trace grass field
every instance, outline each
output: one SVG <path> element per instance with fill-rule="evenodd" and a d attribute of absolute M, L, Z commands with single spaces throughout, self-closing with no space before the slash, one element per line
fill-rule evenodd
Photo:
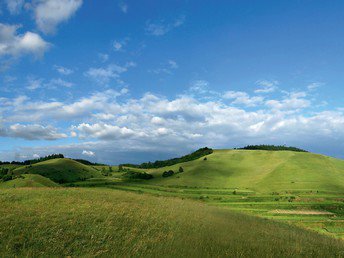
<path fill-rule="evenodd" d="M 338 257 L 343 256 L 344 246 L 343 242 L 305 230 L 285 224 L 242 214 L 211 206 L 198 202 L 166 197 L 156 197 L 108 189 L 93 189 L 39 188 L 33 189 L 24 188 L 20 189 L 3 190 L 0 194 L 0 213 L 4 215 L 0 217 L 0 257 L 16 256 L 20 257 L 87 256 L 113 256 L 138 257 L 142 256 L 167 257 L 255 257 Z"/>
<path fill-rule="evenodd" d="M 206 158 L 157 169 L 129 169 L 139 172 L 146 172 L 155 176 L 149 180 L 134 180 L 123 177 L 125 172 L 119 173 L 116 166 L 86 166 L 69 159 L 54 159 L 32 165 L 13 168 L 15 173 L 24 177 L 0 183 L 0 212 L 5 215 L 0 220 L 0 246 L 0 257 L 7 256 L 124 256 L 188 256 L 245 257 L 249 256 L 270 257 L 344 257 L 344 200 L 344 161 L 316 154 L 285 151 L 216 150 Z M 181 165 L 185 171 L 168 177 L 162 177 L 163 172 L 171 169 L 177 172 Z M 65 187 L 56 187 L 61 185 L 54 183 L 63 181 Z M 106 170 L 111 176 L 102 176 Z"/>
<path fill-rule="evenodd" d="M 226 188 L 249 189 L 259 192 L 286 191 L 332 191 L 344 193 L 344 161 L 317 154 L 285 151 L 215 150 L 213 154 L 208 155 L 206 161 L 201 158 L 197 160 L 157 169 L 143 170 L 153 174 L 156 178 L 148 182 L 156 185 L 198 187 Z M 180 165 L 184 168 L 184 172 L 167 178 L 161 178 L 162 171 L 171 169 L 177 172 Z"/>

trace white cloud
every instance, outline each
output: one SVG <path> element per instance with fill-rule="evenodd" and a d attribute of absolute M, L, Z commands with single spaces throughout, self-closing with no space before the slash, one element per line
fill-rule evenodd
<path fill-rule="evenodd" d="M 314 83 L 310 83 L 307 87 L 308 90 L 311 91 L 312 91 L 324 85 L 324 83 L 320 82 L 312 82 Z"/>
<path fill-rule="evenodd" d="M 179 27 L 184 24 L 185 20 L 185 16 L 182 16 L 178 18 L 173 22 L 171 23 L 166 23 L 163 21 L 158 22 L 154 22 L 154 23 L 149 21 L 146 23 L 146 27 L 145 29 L 146 31 L 149 35 L 160 36 L 164 35 L 175 28 Z"/>
<path fill-rule="evenodd" d="M 42 83 L 43 81 L 42 79 L 38 79 L 30 77 L 28 79 L 28 84 L 26 88 L 30 90 L 35 90 L 42 87 Z"/>
<path fill-rule="evenodd" d="M 124 127 L 119 127 L 119 126 L 101 123 L 91 124 L 83 123 L 76 126 L 72 127 L 73 130 L 78 132 L 78 136 L 81 138 L 91 137 L 93 138 L 97 138 L 105 140 L 114 140 L 120 138 L 126 138 L 135 136 L 143 136 L 143 134 L 139 132 L 135 132 L 134 130 Z"/>
<path fill-rule="evenodd" d="M 51 126 L 44 126 L 36 124 L 25 125 L 21 124 L 16 124 L 9 126 L 9 127 L 6 132 L 5 136 L 10 137 L 18 138 L 22 138 L 28 140 L 55 140 L 68 137 L 67 136 L 67 135 L 63 133 L 58 133 L 56 129 L 57 128 L 55 128 Z"/>
<path fill-rule="evenodd" d="M 11 14 L 16 14 L 20 13 L 21 10 L 24 4 L 24 0 L 5 0 L 5 2 L 7 6 L 7 8 Z"/>
<path fill-rule="evenodd" d="M 107 61 L 108 61 L 109 57 L 109 55 L 107 54 L 99 53 L 98 56 L 103 63 Z"/>
<path fill-rule="evenodd" d="M 250 97 L 246 92 L 236 91 L 228 91 L 224 93 L 223 98 L 228 99 L 233 99 L 232 104 L 244 105 L 250 107 L 254 107 L 263 102 L 264 98 L 260 96 L 256 96 Z"/>
<path fill-rule="evenodd" d="M 115 40 L 113 42 L 113 47 L 115 51 L 123 51 L 123 49 L 127 44 L 129 40 L 129 38 L 123 38 L 125 39 Z"/>
<path fill-rule="evenodd" d="M 69 75 L 73 73 L 74 71 L 71 69 L 61 66 L 59 66 L 55 65 L 54 68 L 56 71 L 62 75 Z"/>
<path fill-rule="evenodd" d="M 55 32 L 57 27 L 60 23 L 68 21 L 75 13 L 81 6 L 83 2 L 82 0 L 38 0 L 33 3 L 33 6 L 36 24 L 41 31 L 47 34 Z"/>
<path fill-rule="evenodd" d="M 70 82 L 63 80 L 60 78 L 54 78 L 47 82 L 44 82 L 44 80 L 40 78 L 36 78 L 30 77 L 28 79 L 28 84 L 26 88 L 29 90 L 33 90 L 31 91 L 41 88 L 52 89 L 56 89 L 61 87 L 65 87 L 69 88 L 73 86 L 74 84 Z"/>
<path fill-rule="evenodd" d="M 344 142 L 344 109 L 315 111 L 316 101 L 308 92 L 287 92 L 273 99 L 264 99 L 258 95 L 250 95 L 245 92 L 217 92 L 212 100 L 207 100 L 197 95 L 181 95 L 170 99 L 164 96 L 147 93 L 139 98 L 130 98 L 126 88 L 118 91 L 108 90 L 70 101 L 33 101 L 23 95 L 12 99 L 0 98 L 0 109 L 3 126 L 0 130 L 0 134 L 9 137 L 8 132 L 10 126 L 14 124 L 30 123 L 36 125 L 41 123 L 50 124 L 62 123 L 68 127 L 64 128 L 71 137 L 78 137 L 78 144 L 74 145 L 59 146 L 64 150 L 81 154 L 83 150 L 91 149 L 97 153 L 97 157 L 107 157 L 111 160 L 114 143 L 117 150 L 126 151 L 130 150 L 137 151 L 154 150 L 159 153 L 169 150 L 180 150 L 181 146 L 188 149 L 207 145 L 214 148 L 233 147 L 247 144 L 268 143 L 295 145 L 303 147 L 313 144 L 316 148 L 321 148 L 327 142 Z M 207 87 L 208 83 L 200 81 L 195 85 Z M 21 128 L 21 133 L 31 131 L 27 128 Z M 44 133 L 37 132 L 33 135 L 45 136 Z M 12 133 L 12 137 L 25 137 L 20 134 L 16 135 Z M 51 131 L 61 135 L 54 127 Z M 43 139 L 54 138 L 46 135 Z M 35 150 L 30 153 L 42 153 Z M 255 109 L 246 108 L 254 105 Z M 233 102 L 226 101 L 225 97 Z"/>
<path fill-rule="evenodd" d="M 49 48 L 50 44 L 42 39 L 38 34 L 31 32 L 26 32 L 23 34 L 18 34 L 17 31 L 21 26 L 19 25 L 11 25 L 0 23 L 0 56 L 9 56 L 16 57 L 27 54 L 31 54 L 37 57 L 41 57 Z"/>
<path fill-rule="evenodd" d="M 83 150 L 82 153 L 82 155 L 89 156 L 87 157 L 91 157 L 95 156 L 95 152 L 91 151 Z"/>
<path fill-rule="evenodd" d="M 128 5 L 124 2 L 120 2 L 119 5 L 120 10 L 124 13 L 127 13 L 128 11 Z"/>
<path fill-rule="evenodd" d="M 294 112 L 295 112 L 308 107 L 311 105 L 311 101 L 308 99 L 306 99 L 307 95 L 305 92 L 293 92 L 291 93 L 287 93 L 287 95 L 284 99 L 280 100 L 268 100 L 266 101 L 266 105 L 267 105 L 273 109 L 282 110 L 290 110 Z"/>
<path fill-rule="evenodd" d="M 176 61 L 172 60 L 168 60 L 161 68 L 154 69 L 149 71 L 156 74 L 161 74 L 163 73 L 168 74 L 172 74 L 174 69 L 175 71 L 179 67 Z"/>
<path fill-rule="evenodd" d="M 128 63 L 124 66 L 120 66 L 116 64 L 111 64 L 106 67 L 91 68 L 87 71 L 85 73 L 86 76 L 93 79 L 95 81 L 100 84 L 108 84 L 111 80 L 115 79 L 119 79 L 120 75 L 128 70 L 128 68 L 136 65 L 133 63 Z"/>
<path fill-rule="evenodd" d="M 260 88 L 255 90 L 255 93 L 267 93 L 274 92 L 277 88 L 278 90 L 277 84 L 278 86 L 279 82 L 275 80 L 270 81 L 266 80 L 258 80 L 257 82 L 256 80 L 256 85 L 260 86 Z"/>

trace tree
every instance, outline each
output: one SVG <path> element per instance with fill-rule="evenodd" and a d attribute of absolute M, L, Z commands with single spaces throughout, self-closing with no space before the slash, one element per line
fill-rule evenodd
<path fill-rule="evenodd" d="M 174 173 L 174 171 L 172 170 L 168 170 L 170 171 L 164 171 L 162 175 L 162 177 L 168 177 L 173 175 Z"/>
<path fill-rule="evenodd" d="M 121 172 L 123 171 L 123 165 L 119 165 L 118 167 L 118 171 Z"/>
<path fill-rule="evenodd" d="M 185 170 L 181 167 L 179 167 L 179 173 L 185 172 L 183 171 Z"/>

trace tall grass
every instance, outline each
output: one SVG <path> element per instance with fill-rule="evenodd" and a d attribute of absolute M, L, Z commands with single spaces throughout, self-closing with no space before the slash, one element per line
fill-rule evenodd
<path fill-rule="evenodd" d="M 68 189 L 64 188 L 54 189 L 21 189 L 2 190 L 0 194 L 0 257 L 16 256 L 20 257 L 89 256 L 111 257 L 115 256 L 128 257 L 242 257 L 343 257 L 344 243 L 321 235 L 288 225 L 245 215 L 191 201 L 164 197 L 155 197 L 114 190 L 102 189 Z"/>

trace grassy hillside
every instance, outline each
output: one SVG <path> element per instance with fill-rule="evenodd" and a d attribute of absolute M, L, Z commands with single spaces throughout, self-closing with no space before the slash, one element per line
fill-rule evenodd
<path fill-rule="evenodd" d="M 54 182 L 47 178 L 37 174 L 26 174 L 22 175 L 22 178 L 16 178 L 16 179 L 0 183 L 0 189 L 3 188 L 27 187 L 59 187 L 60 185 Z"/>
<path fill-rule="evenodd" d="M 248 150 L 215 150 L 213 154 L 208 155 L 206 161 L 201 158 L 197 160 L 162 168 L 145 170 L 155 176 L 155 179 L 148 181 L 151 184 L 176 186 L 199 187 L 226 188 L 251 189 L 259 192 L 286 191 L 321 191 L 344 192 L 344 160 L 340 160 L 329 157 L 311 153 L 284 151 L 272 152 L 274 151 Z M 184 172 L 165 178 L 161 176 L 163 171 L 172 169 L 177 173 L 179 166 L 183 166 Z"/>
<path fill-rule="evenodd" d="M 24 174 L 22 173 L 31 174 L 38 174 L 48 178 L 55 182 L 60 183 L 66 183 L 80 181 L 90 178 L 95 177 L 102 177 L 100 172 L 94 168 L 80 163 L 70 159 L 62 158 L 60 159 L 54 159 L 41 162 L 34 164 L 30 166 L 23 166 L 14 170 L 15 174 L 16 173 Z"/>
<path fill-rule="evenodd" d="M 285 224 L 232 212 L 219 208 L 191 201 L 164 197 L 156 197 L 106 189 L 68 189 L 64 188 L 38 189 L 21 189 L 3 190 L 0 196 L 0 214 L 7 214 L 0 217 L 0 257 L 43 257 L 68 256 L 139 257 L 143 256 L 164 257 L 323 257 L 338 257 L 343 256 L 344 246 L 343 242 Z"/>

